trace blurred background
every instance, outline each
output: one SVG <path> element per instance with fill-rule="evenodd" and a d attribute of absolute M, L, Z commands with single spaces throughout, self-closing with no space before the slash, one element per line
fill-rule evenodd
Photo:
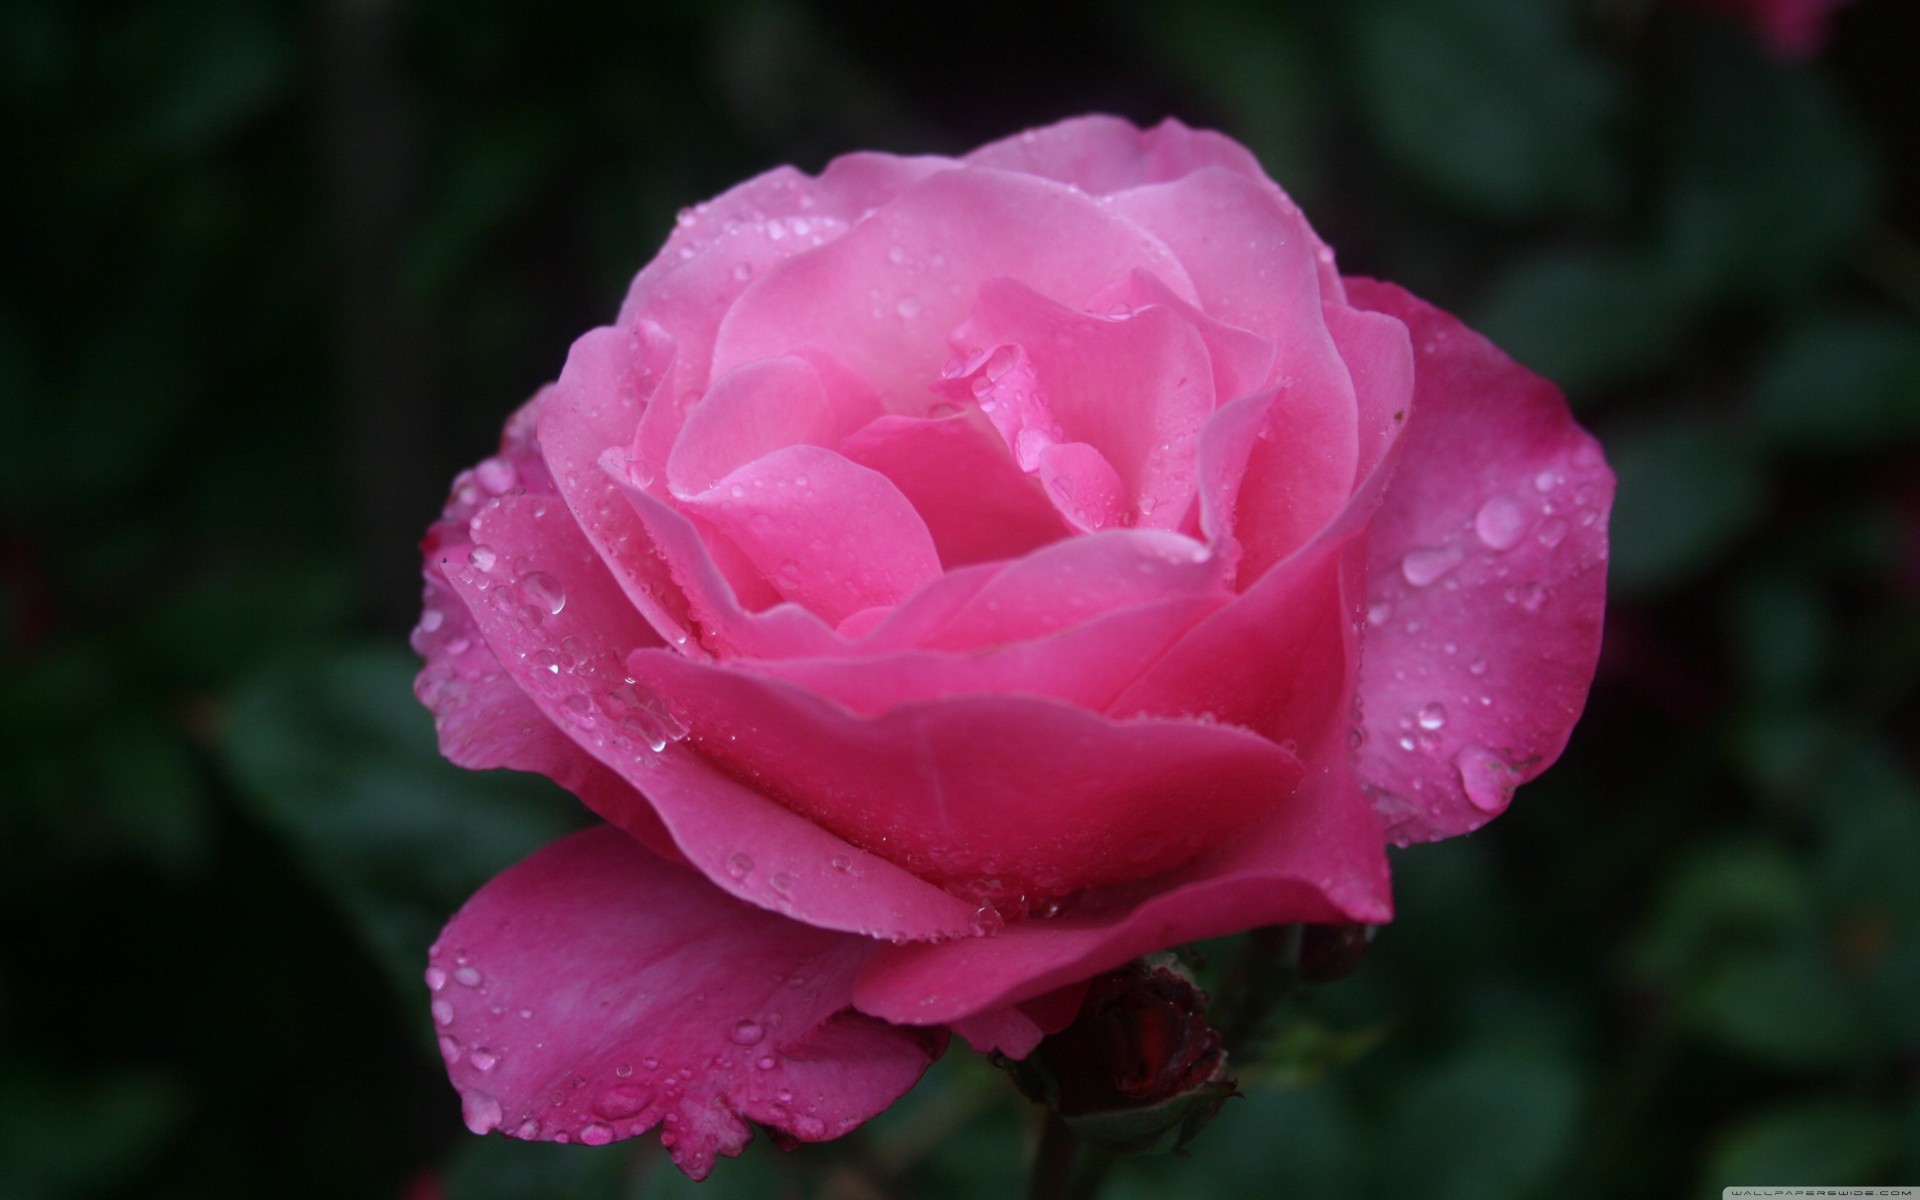
<path fill-rule="evenodd" d="M 1253 148 L 1354 271 L 1404 282 L 1561 383 L 1620 471 L 1608 640 L 1588 715 L 1563 761 L 1483 834 L 1394 856 L 1400 912 L 1357 975 L 1301 998 L 1192 1158 L 1126 1165 L 1107 1196 L 1716 1197 L 1724 1184 L 1920 1184 L 1920 87 L 1920 4 L 1866 0 L 1841 10 L 1821 53 L 1783 58 L 1736 18 L 1674 0 L 1219 0 L 1190 4 L 402 0 L 76 2 L 9 0 L 0 7 L 0 1129 L 0 1197 L 628 1198 L 693 1194 L 649 1142 L 592 1150 L 470 1138 L 435 1053 L 418 970 L 438 924 L 489 875 L 584 818 L 543 781 L 449 768 L 409 690 L 420 537 L 457 469 L 490 453 L 505 415 L 558 370 L 571 338 L 606 319 L 681 207 L 783 161 L 814 171 L 841 150 L 950 151 L 1088 109 L 1221 127 Z M 956 1049 L 909 1099 L 848 1141 L 784 1155 L 762 1142 L 699 1190 L 708 1198 L 1016 1195 L 1031 1112 L 989 1065 Z"/>

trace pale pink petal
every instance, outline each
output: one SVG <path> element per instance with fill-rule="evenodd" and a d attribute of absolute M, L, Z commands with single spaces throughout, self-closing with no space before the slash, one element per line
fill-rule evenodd
<path fill-rule="evenodd" d="M 1053 442 L 1040 447 L 1036 456 L 1035 472 L 1053 506 L 1072 527 L 1086 534 L 1127 525 L 1133 509 L 1126 482 L 1101 452 L 1085 442 Z"/>
<path fill-rule="evenodd" d="M 1103 510 L 1099 464 L 1117 474 L 1126 510 L 1144 527 L 1178 528 L 1192 498 L 1193 458 L 1200 429 L 1215 406 L 1212 359 L 1200 330 L 1170 305 L 1151 305 L 1118 317 L 1096 316 L 1061 305 L 1014 279 L 987 280 L 969 317 L 952 335 L 955 347 L 980 359 L 967 388 L 998 426 L 1023 467 L 1030 469 L 1027 441 L 1035 441 L 1035 458 L 1045 445 L 1086 443 L 1104 464 L 1085 451 L 1056 451 L 1072 458 L 1053 473 L 1069 489 L 1061 510 L 1083 529 L 1101 528 L 1114 522 L 1088 523 Z"/>
<path fill-rule="evenodd" d="M 800 925 L 729 898 L 692 871 L 661 861 L 616 830 L 603 826 L 562 839 L 493 879 L 454 917 L 431 952 L 427 977 L 441 1048 L 470 1129 L 525 1139 L 602 1145 L 662 1126 L 661 1140 L 684 1173 L 704 1179 L 719 1155 L 738 1155 L 752 1138 L 751 1121 L 771 1126 L 802 1142 L 837 1138 L 881 1111 L 912 1086 L 940 1051 L 940 1036 L 893 1026 L 847 1010 L 851 980 L 875 943 Z"/>
<path fill-rule="evenodd" d="M 679 856 L 664 828 L 626 782 L 587 754 L 547 718 L 505 672 L 442 564 L 466 567 L 477 553 L 482 558 L 498 553 L 486 545 L 476 547 L 468 531 L 476 515 L 504 496 L 517 505 L 525 496 L 558 508 L 553 481 L 539 455 L 534 433 L 540 409 L 552 393 L 547 388 L 516 413 L 506 426 L 499 454 L 457 477 L 442 518 L 431 527 L 422 546 L 426 585 L 422 620 L 413 632 L 412 645 L 426 662 L 415 683 L 416 695 L 433 714 L 442 753 L 457 764 L 472 769 L 507 768 L 544 774 L 597 811 L 623 811 L 628 829 L 657 853 L 676 860 Z"/>
<path fill-rule="evenodd" d="M 642 321 L 630 327 L 594 329 L 574 343 L 560 377 L 550 389 L 539 413 L 538 446 L 559 492 L 593 548 L 614 575 L 629 600 L 661 636 L 686 647 L 694 620 L 686 595 L 615 482 L 601 469 L 600 459 L 610 448 L 626 448 L 632 441 L 644 408 L 657 401 L 675 351 L 672 340 L 658 327 Z M 690 653 L 706 652 L 694 643 Z"/>
<path fill-rule="evenodd" d="M 929 704 L 908 704 L 868 719 L 789 684 L 727 666 L 695 663 L 664 652 L 640 651 L 627 660 L 630 675 L 684 708 L 700 752 L 735 778 L 754 780 L 816 824 L 941 885 L 999 904 L 1065 894 L 1078 888 L 1151 874 L 1183 861 L 1258 818 L 1290 791 L 1299 769 L 1293 756 L 1265 739 L 1223 726 L 1168 720 L 1115 721 L 1055 701 L 1017 696 L 956 697 Z"/>
<path fill-rule="evenodd" d="M 1281 373 L 1301 373 L 1293 364 L 1304 356 L 1315 359 L 1325 355 L 1315 318 L 1322 301 L 1342 299 L 1331 269 L 1332 258 L 1297 207 L 1268 180 L 1219 169 L 1204 169 L 1172 181 L 1148 184 L 1108 197 L 1106 207 L 1151 232 L 1173 250 L 1189 273 L 1201 309 L 1220 320 L 1277 341 Z"/>
<path fill-rule="evenodd" d="M 1214 131 L 1194 130 L 1171 118 L 1144 132 L 1123 119 L 1105 115 L 1090 115 L 1035 129 L 978 148 L 964 158 L 969 164 L 1044 176 L 1098 196 L 1143 184 L 1172 180 L 1206 167 L 1222 168 L 1260 181 L 1266 178 L 1253 154 L 1231 139 Z"/>
<path fill-rule="evenodd" d="M 992 278 L 1016 276 L 1044 295 L 1076 307 L 1117 277 L 1139 267 L 1160 276 L 1182 299 L 1194 296 L 1183 268 L 1156 239 L 1076 190 L 1039 178 L 977 168 L 932 174 L 830 244 L 782 263 L 750 286 L 726 314 L 715 347 L 712 368 L 716 373 L 805 344 L 830 345 L 850 366 L 878 387 L 890 411 L 923 416 L 933 399 L 927 392 L 948 357 L 945 337 L 965 317 L 981 284 Z"/>
<path fill-rule="evenodd" d="M 998 437 L 976 416 L 960 414 L 941 417 L 884 416 L 848 437 L 839 448 L 848 459 L 888 477 L 923 518 L 946 570 L 982 562 L 1016 558 L 1069 535 L 1060 515 L 1033 480 L 1018 468 Z"/>
<path fill-rule="evenodd" d="M 484 570 L 469 561 L 449 562 L 446 575 L 509 679 L 550 722 L 630 786 L 607 796 L 584 791 L 581 798 L 604 817 L 639 837 L 654 837 L 663 824 L 681 853 L 720 888 L 757 905 L 787 913 L 819 926 L 887 937 L 952 936 L 965 933 L 973 909 L 885 861 L 857 849 L 721 772 L 688 745 L 688 710 L 651 687 L 629 681 L 620 660 L 636 646 L 659 644 L 604 571 L 564 510 L 536 498 L 508 497 L 475 518 L 475 533 L 495 552 Z M 537 552 L 543 581 L 516 580 L 516 563 Z"/>
<path fill-rule="evenodd" d="M 924 521 L 889 479 L 834 452 L 811 445 L 792 445 L 765 455 L 737 469 L 706 491 L 678 498 L 680 505 L 720 530 L 785 597 L 834 624 L 863 608 L 896 604 L 942 574 L 938 555 Z"/>
<path fill-rule="evenodd" d="M 1297 922 L 1383 922 L 1391 917 L 1388 875 L 1378 820 L 1354 781 L 1343 742 L 1318 757 L 1322 764 L 1255 826 L 1173 873 L 1129 887 L 1090 893 L 1062 915 L 1010 924 L 997 937 L 881 948 L 857 978 L 853 995 L 859 1009 L 902 1024 L 951 1024 L 1027 1000 L 1168 946 L 1270 924 Z"/>
<path fill-rule="evenodd" d="M 1200 334 L 1211 361 L 1216 403 L 1225 403 L 1271 385 L 1277 352 L 1272 339 L 1217 319 L 1173 294 L 1157 278 L 1137 270 L 1105 289 L 1088 304 L 1089 312 L 1123 315 L 1155 304 L 1173 309 Z"/>
<path fill-rule="evenodd" d="M 813 362 L 799 356 L 783 356 L 741 365 L 717 380 L 690 411 L 667 460 L 667 479 L 674 493 L 682 495 L 706 491 L 732 471 L 767 454 L 795 444 L 835 447 L 844 435 L 880 416 L 878 397 L 867 389 L 836 389 L 832 395 Z"/>
<path fill-rule="evenodd" d="M 1557 758 L 1586 699 L 1601 635 L 1612 477 L 1594 440 L 1575 424 L 1559 390 L 1516 364 L 1457 320 L 1388 284 L 1349 280 L 1355 303 L 1397 317 L 1409 327 L 1416 356 L 1416 395 L 1396 474 L 1372 525 L 1368 571 L 1368 617 L 1360 692 L 1367 736 L 1360 760 L 1361 779 L 1376 793 L 1391 836 L 1402 842 L 1442 838 L 1476 828 L 1505 808 L 1515 786 L 1538 775 Z"/>
<path fill-rule="evenodd" d="M 834 161 L 818 180 L 784 166 L 740 185 L 717 198 L 685 210 L 663 249 L 634 280 L 620 311 L 619 325 L 645 318 L 667 327 L 682 347 L 665 400 L 649 418 L 646 445 L 650 461 L 662 461 L 687 405 L 707 387 L 714 335 L 723 316 L 749 284 L 782 261 L 841 237 L 862 215 L 925 176 L 953 166 L 952 160 L 860 154 Z"/>

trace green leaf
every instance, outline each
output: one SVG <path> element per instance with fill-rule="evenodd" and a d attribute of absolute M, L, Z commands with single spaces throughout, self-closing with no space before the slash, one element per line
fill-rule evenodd
<path fill-rule="evenodd" d="M 479 773 L 460 770 L 439 757 L 430 718 L 410 692 L 418 661 L 399 651 L 353 650 L 334 657 L 286 662 L 262 671 L 244 683 L 232 697 L 225 748 L 229 764 L 261 816 L 296 848 L 345 908 L 396 980 L 410 994 L 417 985 L 427 946 L 455 909 L 485 880 L 540 846 L 585 823 L 585 812 L 573 799 L 540 778 L 502 771 Z"/>
<path fill-rule="evenodd" d="M 1375 0 L 1357 8 L 1354 30 L 1358 97 L 1380 143 L 1399 165 L 1448 200 L 1492 216 L 1515 218 L 1602 196 L 1612 189 L 1614 174 L 1605 133 L 1617 100 L 1618 82 L 1603 61 L 1577 44 L 1571 24 L 1572 5 L 1529 0 L 1458 0 L 1444 5 L 1405 0 Z"/>
<path fill-rule="evenodd" d="M 1886 1181 L 1874 1178 L 1894 1157 L 1893 1123 L 1885 1113 L 1862 1102 L 1836 1098 L 1820 1098 L 1777 1105 L 1748 1116 L 1716 1140 L 1699 1193 L 1703 1197 L 1718 1197 L 1725 1187 L 1806 1185 L 1857 1186 Z"/>
<path fill-rule="evenodd" d="M 1558 1060 L 1469 1052 L 1409 1080 L 1388 1118 L 1376 1160 L 1377 1176 L 1371 1194 L 1415 1200 L 1496 1200 L 1537 1195 L 1570 1147 L 1581 1107 L 1581 1085 L 1572 1064 Z"/>

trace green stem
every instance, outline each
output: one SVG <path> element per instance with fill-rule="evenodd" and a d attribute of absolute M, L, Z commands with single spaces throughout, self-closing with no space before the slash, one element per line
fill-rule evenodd
<path fill-rule="evenodd" d="M 1057 1113 L 1049 1112 L 1045 1121 L 1030 1178 L 1028 1194 L 1029 1200 L 1094 1200 L 1113 1161 L 1112 1155 L 1090 1146 L 1084 1154 L 1077 1137 Z"/>

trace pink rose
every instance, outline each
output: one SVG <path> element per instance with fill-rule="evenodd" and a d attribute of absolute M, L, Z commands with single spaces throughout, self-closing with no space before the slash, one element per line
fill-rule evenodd
<path fill-rule="evenodd" d="M 632 287 L 617 322 L 577 341 L 559 378 L 510 420 L 499 454 L 462 475 L 427 541 L 419 691 L 454 762 L 544 772 L 608 822 L 547 848 L 493 880 L 456 915 L 431 953 L 432 1011 L 469 1126 L 531 1139 L 601 1143 L 653 1128 L 695 1178 L 746 1144 L 752 1120 L 801 1142 L 842 1135 L 908 1089 L 952 1033 L 1019 1058 L 1072 1017 L 1089 978 L 1167 945 L 1280 922 L 1381 923 L 1391 916 L 1385 847 L 1476 829 L 1557 756 L 1586 697 L 1600 634 L 1612 475 L 1555 390 L 1449 316 L 1390 285 L 1338 275 L 1332 254 L 1245 149 L 1218 134 L 1090 116 L 992 144 L 959 160 L 853 154 L 813 178 L 783 167 L 690 210 Z"/>
<path fill-rule="evenodd" d="M 1702 6 L 1730 13 L 1743 19 L 1755 30 L 1776 54 L 1789 59 L 1807 59 L 1813 57 L 1825 43 L 1832 14 L 1849 0 L 1697 0 Z"/>

